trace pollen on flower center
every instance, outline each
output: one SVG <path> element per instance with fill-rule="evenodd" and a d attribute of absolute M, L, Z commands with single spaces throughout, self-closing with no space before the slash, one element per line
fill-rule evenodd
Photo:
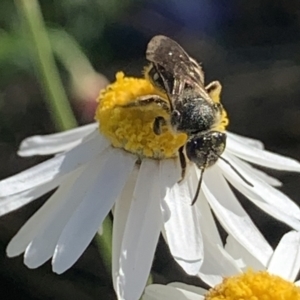
<path fill-rule="evenodd" d="M 99 129 L 101 133 L 109 139 L 114 147 L 122 148 L 141 157 L 146 157 L 158 159 L 169 158 L 177 156 L 178 149 L 186 143 L 187 136 L 183 133 L 175 133 L 170 131 L 166 125 L 164 129 L 160 135 L 156 135 L 153 130 L 155 117 L 162 117 L 167 120 L 169 116 L 166 110 L 156 103 L 144 104 L 138 105 L 137 100 L 149 95 L 157 95 L 164 99 L 168 107 L 169 104 L 164 95 L 153 87 L 148 80 L 129 77 L 125 77 L 123 73 L 119 72 L 116 76 L 116 81 L 108 86 L 105 90 L 101 91 L 98 99 L 99 103 L 96 112 L 96 118 L 99 122 Z"/>
<path fill-rule="evenodd" d="M 178 149 L 186 143 L 188 136 L 184 133 L 177 133 L 172 131 L 167 124 L 170 117 L 169 108 L 169 103 L 165 94 L 155 88 L 147 78 L 139 78 L 127 77 L 120 71 L 116 76 L 116 81 L 100 92 L 95 118 L 99 123 L 99 129 L 102 134 L 109 139 L 113 146 L 118 148 L 122 148 L 141 157 L 147 157 L 157 159 L 177 157 Z M 166 125 L 162 125 L 162 132 L 158 135 L 154 133 L 154 122 L 157 117 L 166 121 Z M 224 110 L 219 126 L 219 130 L 224 130 L 228 123 L 226 112 Z M 160 103 L 147 100 L 152 96 L 161 98 Z M 213 101 L 219 102 L 219 95 L 212 95 Z"/>
<path fill-rule="evenodd" d="M 300 288 L 295 285 L 291 282 L 286 281 L 278 276 L 272 275 L 265 271 L 255 272 L 250 270 L 242 274 L 233 277 L 225 278 L 223 282 L 212 289 L 206 294 L 205 299 L 208 300 L 276 300 L 300 300 Z"/>

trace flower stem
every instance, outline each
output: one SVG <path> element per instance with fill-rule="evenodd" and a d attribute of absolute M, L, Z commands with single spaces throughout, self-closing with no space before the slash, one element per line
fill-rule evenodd
<path fill-rule="evenodd" d="M 51 115 L 58 130 L 65 130 L 78 126 L 74 116 L 66 94 L 62 84 L 58 70 L 54 59 L 53 52 L 45 26 L 38 2 L 37 0 L 15 0 L 16 6 L 23 23 L 24 30 L 28 35 L 28 40 L 31 47 L 33 61 L 39 75 L 40 80 L 46 96 L 47 103 L 51 112 Z M 111 269 L 112 245 L 112 225 L 108 216 L 102 224 L 103 231 L 103 235 L 96 234 L 96 240 L 97 246 L 109 273 Z M 91 65 L 85 64 L 89 67 Z"/>
<path fill-rule="evenodd" d="M 109 215 L 108 215 L 102 224 L 102 232 L 101 234 L 97 233 L 95 237 L 96 244 L 100 254 L 101 254 L 102 259 L 107 271 L 110 272 L 111 268 L 112 268 L 111 264 L 112 260 L 112 222 Z"/>
<path fill-rule="evenodd" d="M 57 67 L 54 58 L 39 5 L 37 0 L 14 0 L 23 24 L 24 31 L 28 35 L 27 39 L 30 45 L 35 66 L 39 75 L 41 83 L 45 93 L 48 106 L 51 112 L 51 115 L 55 124 L 59 130 L 65 130 L 76 127 L 77 123 L 68 100 L 67 96 L 63 87 Z"/>

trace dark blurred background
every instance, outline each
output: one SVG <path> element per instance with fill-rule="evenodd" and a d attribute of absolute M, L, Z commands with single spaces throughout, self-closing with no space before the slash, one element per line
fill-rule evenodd
<path fill-rule="evenodd" d="M 167 0 L 146 1 L 130 0 L 52 0 L 39 3 L 54 51 L 62 82 L 79 124 L 92 123 L 96 97 L 100 89 L 113 80 L 116 72 L 121 69 L 129 75 L 140 76 L 145 63 L 145 49 L 150 37 L 159 34 L 164 34 L 178 41 L 190 55 L 203 62 L 207 83 L 217 78 L 223 85 L 223 103 L 230 117 L 230 131 L 262 140 L 268 149 L 300 160 L 300 2 L 296 0 L 255 0 L 249 1 L 227 0 Z M 19 144 L 26 136 L 56 132 L 57 128 L 51 117 L 51 111 L 46 104 L 40 76 L 36 70 L 24 26 L 17 8 L 20 1 L 2 0 L 0 6 L 0 177 L 4 178 L 40 162 L 45 158 L 19 158 L 16 153 Z M 61 276 L 53 274 L 49 263 L 35 270 L 29 270 L 22 264 L 22 257 L 11 259 L 5 258 L 5 248 L 8 242 L 29 216 L 40 207 L 47 196 L 27 206 L 0 219 L 0 294 L 2 299 L 115 299 L 111 281 L 111 275 L 106 272 L 96 246 L 92 244 L 74 267 Z M 157 252 L 153 268 L 154 279 L 159 282 L 167 282 L 180 279 L 192 283 L 197 280 L 185 276 L 173 262 L 165 245 L 161 239 Z M 272 245 L 276 246 L 282 234 L 290 229 L 263 214 L 242 197 L 241 202 L 250 212 L 253 218 Z M 281 189 L 300 204 L 300 175 L 287 173 L 271 172 L 285 184 Z M 68 60 L 77 50 L 81 59 Z"/>

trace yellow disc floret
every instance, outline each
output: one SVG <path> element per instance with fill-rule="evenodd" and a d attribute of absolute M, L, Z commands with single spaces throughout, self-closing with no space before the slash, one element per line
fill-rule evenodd
<path fill-rule="evenodd" d="M 161 105 L 147 100 L 151 95 L 160 96 L 168 108 L 169 104 L 165 95 L 153 87 L 148 80 L 129 77 L 125 77 L 123 73 L 119 72 L 116 76 L 116 81 L 100 92 L 99 103 L 96 112 L 96 119 L 99 123 L 99 129 L 102 134 L 109 139 L 114 147 L 122 148 L 141 157 L 147 157 L 157 159 L 169 158 L 177 156 L 178 149 L 186 143 L 187 137 L 185 133 L 173 133 L 166 125 L 160 135 L 155 134 L 153 129 L 155 118 L 161 117 L 169 121 L 169 114 Z"/>
<path fill-rule="evenodd" d="M 148 78 L 139 78 L 127 77 L 120 71 L 116 76 L 116 81 L 100 92 L 98 100 L 99 104 L 96 111 L 96 119 L 99 123 L 99 129 L 101 133 L 109 139 L 114 147 L 121 148 L 137 155 L 141 158 L 146 157 L 157 159 L 177 157 L 178 149 L 186 143 L 188 136 L 184 133 L 176 133 L 168 126 L 170 119 L 170 105 L 165 94 L 153 86 Z M 228 123 L 227 113 L 223 109 L 219 124 L 213 129 L 224 131 Z M 157 118 L 164 120 L 166 124 L 162 126 L 162 132 L 158 136 L 154 131 L 154 123 Z M 221 86 L 209 95 L 214 102 L 219 102 L 220 98 Z M 153 101 L 151 100 L 158 97 L 159 101 Z"/>
<path fill-rule="evenodd" d="M 250 270 L 242 274 L 224 279 L 223 283 L 218 285 L 207 293 L 204 300 L 300 300 L 300 288 L 295 285 L 291 282 L 286 281 L 278 276 L 272 275 L 266 271 L 256 272 Z"/>

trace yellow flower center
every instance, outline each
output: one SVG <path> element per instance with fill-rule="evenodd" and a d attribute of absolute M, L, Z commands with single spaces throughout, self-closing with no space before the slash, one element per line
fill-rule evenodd
<path fill-rule="evenodd" d="M 171 130 L 167 124 L 162 126 L 162 132 L 158 135 L 154 133 L 154 123 L 156 118 L 160 117 L 165 120 L 169 120 L 170 116 L 168 111 L 169 103 L 165 94 L 158 90 L 146 78 L 140 78 L 126 77 L 122 72 L 116 73 L 116 81 L 100 92 L 95 118 L 99 123 L 99 130 L 105 137 L 109 139 L 113 146 L 118 148 L 122 148 L 137 155 L 141 158 L 146 157 L 157 159 L 177 157 L 178 149 L 186 143 L 188 136 L 184 133 L 176 133 Z M 228 122 L 225 111 L 220 126 L 219 130 L 224 130 Z M 155 96 L 161 99 L 160 103 L 146 100 Z"/>
<path fill-rule="evenodd" d="M 259 272 L 254 272 L 250 270 L 242 274 L 224 279 L 223 283 L 218 285 L 207 293 L 204 300 L 300 300 L 300 288 L 293 284 L 277 276 L 272 275 L 265 271 Z"/>

